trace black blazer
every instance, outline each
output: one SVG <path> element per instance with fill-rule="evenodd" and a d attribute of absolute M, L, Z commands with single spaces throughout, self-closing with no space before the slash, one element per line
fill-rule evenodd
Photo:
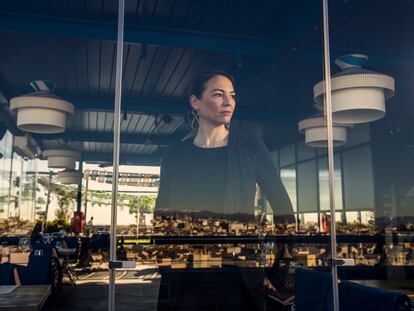
<path fill-rule="evenodd" d="M 254 201 L 256 190 L 256 181 L 274 211 L 276 221 L 286 221 L 290 223 L 295 223 L 291 202 L 287 193 L 273 164 L 268 150 L 259 136 L 248 136 L 235 134 L 230 131 L 229 141 L 228 141 L 226 186 L 224 202 L 224 214 L 246 214 L 253 215 Z M 168 209 L 177 211 L 184 210 L 194 210 L 193 206 L 189 206 L 189 202 L 196 202 L 196 198 L 191 198 L 191 193 L 187 193 L 189 177 L 189 158 L 191 154 L 191 148 L 194 138 L 190 138 L 171 147 L 164 156 L 161 167 L 160 186 L 155 211 L 162 209 Z"/>

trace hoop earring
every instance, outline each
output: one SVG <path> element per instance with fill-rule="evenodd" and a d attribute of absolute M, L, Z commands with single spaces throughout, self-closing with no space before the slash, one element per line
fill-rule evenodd
<path fill-rule="evenodd" d="M 199 128 L 199 112 L 193 109 L 192 112 L 193 118 L 192 116 L 191 127 L 193 130 L 198 130 Z"/>

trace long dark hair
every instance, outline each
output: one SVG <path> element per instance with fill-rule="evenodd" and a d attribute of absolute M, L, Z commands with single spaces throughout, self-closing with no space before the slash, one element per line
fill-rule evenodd
<path fill-rule="evenodd" d="M 213 78 L 217 76 L 223 76 L 227 78 L 232 82 L 233 88 L 235 88 L 235 84 L 234 79 L 230 74 L 224 71 L 218 70 L 213 70 L 215 71 L 208 72 L 204 72 L 196 76 L 196 77 L 193 81 L 190 90 L 190 96 L 193 95 L 200 99 L 201 98 L 203 93 L 207 86 L 208 81 Z"/>

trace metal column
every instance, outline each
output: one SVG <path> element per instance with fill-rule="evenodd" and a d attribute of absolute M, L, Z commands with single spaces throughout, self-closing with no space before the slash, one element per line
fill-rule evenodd
<path fill-rule="evenodd" d="M 84 204 L 85 208 L 83 209 L 85 209 L 84 213 L 85 221 L 87 221 L 87 211 L 88 197 L 88 193 L 89 179 L 89 175 L 86 176 L 85 191 Z"/>
<path fill-rule="evenodd" d="M 329 32 L 328 0 L 323 0 L 323 19 L 324 65 L 325 103 L 324 107 L 327 127 L 328 151 L 328 170 L 329 192 L 329 196 L 331 219 L 331 256 L 333 299 L 333 306 L 335 311 L 339 311 L 339 296 L 337 276 L 336 255 L 336 244 L 335 209 L 334 178 L 334 163 L 333 140 L 332 115 L 331 81 L 330 61 Z"/>
<path fill-rule="evenodd" d="M 120 140 L 121 104 L 122 78 L 123 51 L 124 23 L 124 14 L 125 0 L 119 0 L 118 15 L 117 51 L 116 70 L 115 95 L 114 114 L 114 134 L 113 149 L 112 196 L 111 217 L 110 240 L 110 262 L 116 261 L 116 234 L 117 212 L 118 177 Z M 108 311 L 115 311 L 115 282 L 116 276 L 114 268 L 110 268 L 109 271 Z"/>
<path fill-rule="evenodd" d="M 79 162 L 79 171 L 81 175 L 81 177 L 78 185 L 77 194 L 77 212 L 79 212 L 81 211 L 82 201 L 82 189 L 83 171 L 83 162 L 82 158 Z"/>

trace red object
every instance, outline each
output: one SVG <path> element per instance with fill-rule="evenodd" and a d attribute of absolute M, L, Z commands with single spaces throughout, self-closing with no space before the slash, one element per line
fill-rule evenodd
<path fill-rule="evenodd" d="M 327 215 L 325 212 L 322 216 L 322 233 L 329 233 L 330 229 L 330 215 Z"/>
<path fill-rule="evenodd" d="M 77 212 L 74 212 L 73 225 L 73 232 L 75 233 L 79 233 L 83 232 L 84 224 L 84 217 L 83 212 L 79 211 L 75 211 Z"/>

